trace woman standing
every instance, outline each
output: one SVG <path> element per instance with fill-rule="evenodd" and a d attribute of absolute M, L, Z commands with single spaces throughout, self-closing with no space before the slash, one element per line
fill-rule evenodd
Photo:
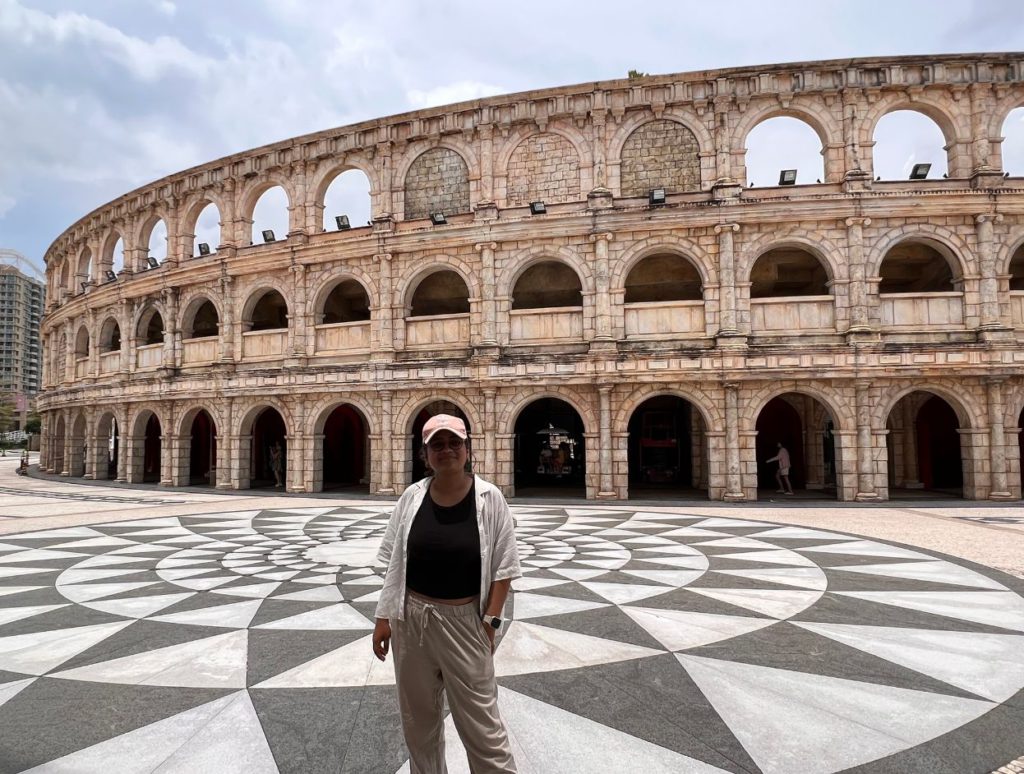
<path fill-rule="evenodd" d="M 494 640 L 512 580 L 521 575 L 511 514 L 499 489 L 468 472 L 468 435 L 463 420 L 441 413 L 427 421 L 421 434 L 427 465 L 434 475 L 410 486 L 399 499 L 388 525 L 378 557 L 388 567 L 376 612 L 372 650 L 382 662 L 394 644 L 396 680 L 405 738 L 409 751 L 412 774 L 444 774 L 443 693 L 447 698 L 457 730 L 467 752 L 472 772 L 516 772 L 506 731 L 497 708 L 497 687 L 493 664 Z"/>

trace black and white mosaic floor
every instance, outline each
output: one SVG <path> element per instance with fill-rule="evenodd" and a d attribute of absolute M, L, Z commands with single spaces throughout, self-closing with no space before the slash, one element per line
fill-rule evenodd
<path fill-rule="evenodd" d="M 1024 753 L 1024 602 L 1014 581 L 998 573 L 923 552 L 836 533 L 750 521 L 604 508 L 515 508 L 526 576 L 515 584 L 513 619 L 496 652 L 502 706 L 521 772 L 755 772 L 793 774 L 824 772 L 988 772 Z M 407 772 L 390 667 L 372 659 L 369 638 L 382 570 L 373 563 L 388 507 L 371 505 L 158 518 L 0 537 L 0 772 Z M 456 734 L 448 728 L 450 771 L 468 770 Z"/>

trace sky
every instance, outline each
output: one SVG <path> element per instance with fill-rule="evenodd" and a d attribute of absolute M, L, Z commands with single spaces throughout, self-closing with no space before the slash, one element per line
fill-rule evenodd
<path fill-rule="evenodd" d="M 622 77 L 631 69 L 654 74 L 831 58 L 994 51 L 1024 51 L 1024 17 L 1019 0 L 967 0 L 947 4 L 909 0 L 704 2 L 648 0 L 640 4 L 599 0 L 434 1 L 196 0 L 0 0 L 0 247 L 13 248 L 40 264 L 46 248 L 64 229 L 96 207 L 152 180 L 226 155 L 290 137 L 410 110 L 491 95 Z M 799 167 L 799 182 L 814 182 L 821 169 L 817 140 L 796 122 L 780 119 L 757 128 L 749 143 L 753 184 L 772 185 L 780 168 Z M 915 161 L 934 161 L 933 177 L 945 170 L 935 125 L 895 114 L 887 119 L 893 141 L 884 153 L 883 175 L 902 176 Z M 365 193 L 346 175 L 331 194 L 325 216 L 348 212 L 355 226 L 366 220 Z M 1021 131 L 1003 148 L 1024 175 L 1024 108 L 1008 121 Z M 272 216 L 257 211 L 257 228 L 277 225 Z"/>

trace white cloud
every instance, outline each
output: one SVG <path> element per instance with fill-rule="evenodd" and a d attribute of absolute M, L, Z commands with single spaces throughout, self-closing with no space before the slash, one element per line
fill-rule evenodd
<path fill-rule="evenodd" d="M 157 5 L 157 9 L 166 16 L 174 16 L 177 11 L 177 6 L 170 0 L 158 0 Z"/>
<path fill-rule="evenodd" d="M 407 100 L 413 109 L 419 109 L 472 100 L 499 94 L 506 93 L 508 89 L 500 86 L 472 81 L 460 81 L 426 90 L 420 90 L 412 89 L 407 92 Z"/>

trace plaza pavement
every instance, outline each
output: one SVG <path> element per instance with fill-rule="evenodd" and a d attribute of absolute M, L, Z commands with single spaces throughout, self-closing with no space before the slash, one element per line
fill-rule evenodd
<path fill-rule="evenodd" d="M 495 658 L 503 711 L 521 772 L 761 772 L 765 774 L 979 772 L 1023 770 L 1024 712 L 1024 510 L 1021 506 L 916 501 L 872 506 L 800 502 L 727 505 L 706 502 L 606 504 L 525 500 L 513 504 L 524 569 Z M 0 772 L 408 772 L 390 664 L 378 665 L 370 655 L 369 634 L 382 571 L 373 559 L 391 504 L 376 498 L 290 496 L 101 485 L 17 477 L 17 457 L 0 458 Z M 467 771 L 464 752 L 448 721 L 449 771 Z"/>

